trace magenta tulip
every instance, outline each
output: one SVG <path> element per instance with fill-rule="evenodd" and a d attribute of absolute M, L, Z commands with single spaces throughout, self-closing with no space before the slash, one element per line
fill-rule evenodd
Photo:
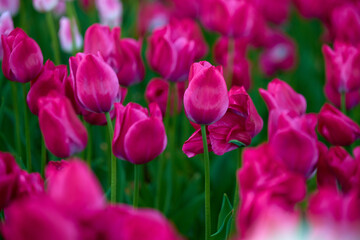
<path fill-rule="evenodd" d="M 306 101 L 304 97 L 300 94 L 296 93 L 287 83 L 278 79 L 273 79 L 268 85 L 268 90 L 259 89 L 260 94 L 263 98 L 269 110 L 269 111 L 276 110 L 274 109 L 293 111 L 299 115 L 305 114 L 306 108 Z"/>
<path fill-rule="evenodd" d="M 174 5 L 174 11 L 177 16 L 184 18 L 192 18 L 194 19 L 198 17 L 199 16 L 201 7 L 202 1 L 184 0 L 172 0 L 172 1 Z"/>
<path fill-rule="evenodd" d="M 319 0 L 315 1 L 311 0 L 294 0 L 295 5 L 303 16 L 307 18 L 320 18 L 321 20 L 328 21 L 328 19 L 333 9 L 338 6 L 345 1 L 343 0 Z"/>
<path fill-rule="evenodd" d="M 114 155 L 122 159 L 130 162 L 134 164 L 144 164 L 154 159 L 164 151 L 167 143 L 167 139 L 164 126 L 162 120 L 161 110 L 156 103 L 150 104 L 150 116 L 148 116 L 148 110 L 135 103 L 130 103 L 125 107 L 120 104 L 115 104 L 116 118 L 114 136 L 112 143 L 113 151 Z M 143 149 L 140 152 L 139 149 Z"/>
<path fill-rule="evenodd" d="M 331 105 L 326 103 L 321 109 L 318 118 L 318 129 L 320 134 L 329 142 L 334 145 L 347 146 L 352 144 L 356 140 L 360 138 L 360 128 L 358 124 L 357 124 L 351 119 L 345 115 L 340 111 Z"/>
<path fill-rule="evenodd" d="M 42 134 L 43 134 L 46 146 L 55 156 L 65 158 L 82 151 L 86 146 L 88 138 L 86 129 L 78 118 L 69 100 L 64 96 L 55 94 L 55 95 L 44 97 L 39 100 L 39 123 Z"/>
<path fill-rule="evenodd" d="M 325 85 L 324 89 L 325 95 L 329 101 L 337 107 L 339 108 L 341 107 L 342 95 L 343 94 L 345 95 L 345 103 L 346 109 L 351 109 L 358 105 L 360 102 L 360 91 L 358 90 L 345 93 L 340 93 L 337 89 L 327 82 Z"/>
<path fill-rule="evenodd" d="M 184 94 L 184 106 L 186 114 L 191 121 L 195 123 L 209 125 L 221 119 L 225 114 L 229 105 L 229 99 L 226 84 L 223 76 L 222 67 L 220 66 L 215 67 L 205 61 L 192 64 L 189 76 L 189 85 Z"/>
<path fill-rule="evenodd" d="M 101 57 L 90 54 L 77 53 L 76 57 L 70 57 L 70 64 L 71 74 L 74 81 L 76 98 L 82 107 L 86 110 L 97 113 L 103 113 L 108 112 L 112 109 L 115 102 L 118 102 L 121 97 L 119 94 L 119 84 L 115 73 L 110 66 L 105 63 L 101 58 Z"/>
<path fill-rule="evenodd" d="M 42 97 L 49 95 L 52 91 L 60 94 L 64 94 L 63 86 L 63 82 L 64 82 L 67 76 L 67 69 L 66 65 L 55 66 L 49 59 L 45 64 L 43 69 L 37 78 L 31 81 L 31 86 L 27 96 L 27 103 L 31 112 L 36 115 L 39 113 L 38 100 Z"/>
<path fill-rule="evenodd" d="M 137 25 L 138 31 L 140 36 L 143 36 L 147 34 L 151 34 L 155 29 L 162 27 L 169 23 L 172 14 L 167 6 L 166 6 L 161 2 L 155 1 L 157 2 L 141 2 L 139 7 L 138 18 L 138 27 Z"/>
<path fill-rule="evenodd" d="M 7 36 L 2 34 L 2 44 L 4 52 L 2 67 L 4 76 L 9 80 L 24 83 L 28 82 L 36 78 L 36 77 L 40 72 L 42 68 L 43 64 L 43 56 L 40 48 L 36 42 L 32 38 L 28 37 L 24 31 L 20 28 L 16 28 Z"/>
<path fill-rule="evenodd" d="M 255 6 L 262 14 L 266 20 L 275 24 L 280 24 L 284 23 L 287 19 L 289 15 L 291 3 L 291 0 L 250 0 Z"/>
<path fill-rule="evenodd" d="M 17 192 L 18 182 L 19 181 L 18 176 L 20 173 L 20 169 L 12 155 L 8 153 L 0 152 L 0 196 L 1 194 L 0 203 L 0 209 L 2 209 L 7 206 L 10 202 L 15 197 Z"/>
<path fill-rule="evenodd" d="M 176 82 L 184 81 L 187 79 L 190 67 L 193 62 L 203 57 L 207 51 L 207 46 L 204 40 L 200 29 L 194 21 L 189 19 L 177 20 L 174 19 L 167 25 L 161 28 L 155 30 L 149 39 L 149 47 L 147 53 L 147 59 L 152 69 L 160 74 L 164 79 Z"/>
<path fill-rule="evenodd" d="M 14 28 L 13 21 L 9 12 L 5 12 L 1 14 L 0 21 L 0 35 L 8 35 Z M 0 42 L 0 60 L 4 59 L 3 58 L 3 55 L 4 53 L 1 41 Z"/>

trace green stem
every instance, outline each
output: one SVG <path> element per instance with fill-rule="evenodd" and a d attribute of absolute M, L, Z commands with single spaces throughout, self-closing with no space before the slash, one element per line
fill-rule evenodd
<path fill-rule="evenodd" d="M 239 185 L 237 180 L 236 178 L 236 183 L 235 187 L 234 196 L 233 207 L 235 215 L 236 214 L 239 204 L 239 199 L 240 201 L 239 194 Z M 239 148 L 238 149 L 237 166 L 236 171 L 241 168 L 242 164 L 242 154 L 243 148 L 241 147 Z M 235 230 L 236 218 L 234 217 L 233 216 L 231 228 L 230 234 L 231 233 L 235 232 Z"/>
<path fill-rule="evenodd" d="M 26 142 L 26 146 L 27 166 L 27 171 L 30 173 L 32 170 L 31 157 L 31 142 L 30 129 L 28 115 L 28 109 L 26 103 L 26 99 L 27 93 L 26 84 L 24 84 L 22 85 L 23 91 L 23 96 L 25 101 L 24 112 L 24 123 Z"/>
<path fill-rule="evenodd" d="M 108 130 L 109 134 L 110 156 L 111 154 L 111 183 L 110 181 L 111 187 L 111 202 L 116 202 L 116 163 L 116 159 L 114 155 L 112 153 L 112 144 L 113 134 L 114 132 L 111 118 L 109 112 L 108 112 L 104 114 L 106 114 Z"/>
<path fill-rule="evenodd" d="M 15 82 L 11 82 L 12 92 L 13 101 L 13 105 L 15 116 L 15 130 L 16 146 L 18 155 L 22 158 L 22 149 L 21 144 L 20 125 L 20 118 L 18 102 L 18 94 L 17 87 Z"/>
<path fill-rule="evenodd" d="M 234 60 L 235 42 L 234 38 L 231 38 L 231 36 L 228 40 L 228 55 L 226 73 L 226 81 L 228 89 L 230 89 L 232 85 L 233 71 Z"/>
<path fill-rule="evenodd" d="M 205 125 L 201 125 L 201 130 L 203 143 L 204 153 L 204 160 L 205 180 L 205 240 L 209 240 L 211 235 L 211 222 L 210 193 L 210 165 L 208 148 L 206 132 L 206 127 Z"/>
<path fill-rule="evenodd" d="M 346 93 L 344 92 L 342 93 L 341 94 L 341 109 L 342 113 L 346 115 L 347 114 L 346 109 Z"/>
<path fill-rule="evenodd" d="M 140 174 L 141 166 L 139 165 L 134 164 L 134 188 L 133 203 L 133 207 L 136 208 L 138 207 L 139 195 L 139 190 Z"/>
<path fill-rule="evenodd" d="M 61 62 L 60 52 L 59 47 L 58 39 L 54 22 L 53 16 L 51 11 L 50 11 L 46 13 L 46 19 L 50 33 L 52 40 L 52 46 L 54 57 L 54 61 L 55 65 L 59 65 Z"/>
<path fill-rule="evenodd" d="M 46 159 L 46 148 L 44 139 L 42 136 L 41 152 L 41 173 L 43 177 L 45 177 L 45 173 Z"/>

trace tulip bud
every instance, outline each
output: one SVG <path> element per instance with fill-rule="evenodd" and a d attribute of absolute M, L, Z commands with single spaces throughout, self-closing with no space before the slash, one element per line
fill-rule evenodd
<path fill-rule="evenodd" d="M 68 53 L 72 53 L 74 51 L 78 50 L 82 47 L 83 41 L 82 37 L 79 32 L 78 28 L 76 24 L 76 21 L 70 21 L 70 19 L 66 17 L 61 17 L 60 22 L 60 26 L 58 34 L 60 41 L 61 48 L 66 52 Z M 75 49 L 73 49 L 73 38 L 72 40 L 74 34 L 75 40 Z"/>
<path fill-rule="evenodd" d="M 3 73 L 6 78 L 13 81 L 24 83 L 28 82 L 34 79 L 40 72 L 42 68 L 43 64 L 43 56 L 40 48 L 36 42 L 32 38 L 28 37 L 24 31 L 19 28 L 15 28 L 8 36 L 2 35 L 2 43 L 4 54 L 2 65 Z"/>
<path fill-rule="evenodd" d="M 360 91 L 358 90 L 342 93 L 339 92 L 338 89 L 334 88 L 333 85 L 328 82 L 325 85 L 324 89 L 325 95 L 329 101 L 339 108 L 341 107 L 342 95 L 343 93 L 345 96 L 345 105 L 348 110 L 353 108 L 359 104 L 360 102 Z"/>
<path fill-rule="evenodd" d="M 75 112 L 71 105 L 70 101 L 66 97 L 59 95 L 55 95 L 42 98 L 39 101 L 39 123 L 41 131 L 44 137 L 46 147 L 57 157 L 65 158 L 82 151 L 86 146 L 88 138 L 86 129 L 77 117 Z"/>
<path fill-rule="evenodd" d="M 0 2 L 0 13 L 2 13 L 8 11 L 9 11 L 12 16 L 16 15 L 18 12 L 20 5 L 20 0 L 3 0 L 1 1 Z"/>
<path fill-rule="evenodd" d="M 116 118 L 114 136 L 112 143 L 112 147 L 114 155 L 121 159 L 126 160 L 134 164 L 144 164 L 154 159 L 164 151 L 167 143 L 167 139 L 164 126 L 162 120 L 160 108 L 154 103 L 150 105 L 150 118 L 148 115 L 148 110 L 135 103 L 130 103 L 125 107 L 118 103 L 115 104 Z"/>
<path fill-rule="evenodd" d="M 164 79 L 176 82 L 184 81 L 187 79 L 190 67 L 193 62 L 203 57 L 207 51 L 207 46 L 204 40 L 200 29 L 196 23 L 189 19 L 184 19 L 182 20 L 174 20 L 164 27 L 155 30 L 149 39 L 149 47 L 147 53 L 147 59 L 152 69 L 159 73 Z"/>
<path fill-rule="evenodd" d="M 111 27 L 120 26 L 123 10 L 122 4 L 120 0 L 95 0 L 95 5 L 99 13 L 100 18 L 100 22 L 105 25 L 107 25 Z"/>
<path fill-rule="evenodd" d="M 84 54 L 80 53 L 75 56 L 70 58 L 70 64 L 71 74 L 74 81 L 76 98 L 82 107 L 91 112 L 102 113 L 108 112 L 113 108 L 113 104 L 121 98 L 119 95 L 119 84 L 115 72 L 100 57 L 90 54 Z"/>
<path fill-rule="evenodd" d="M 259 89 L 260 94 L 264 100 L 270 112 L 277 109 L 282 110 L 294 111 L 296 114 L 301 115 L 305 113 L 306 109 L 306 101 L 304 97 L 300 94 L 296 93 L 287 83 L 278 79 L 273 79 L 268 85 L 268 90 Z"/>
<path fill-rule="evenodd" d="M 67 69 L 66 65 L 55 66 L 49 59 L 45 64 L 43 69 L 39 76 L 31 82 L 31 86 L 27 96 L 27 103 L 31 112 L 36 115 L 39 113 L 38 102 L 39 99 L 48 95 L 52 92 L 56 92 L 60 94 L 64 94 L 63 86 L 63 82 L 67 76 Z"/>
<path fill-rule="evenodd" d="M 3 13 L 2 12 L 0 19 L 0 35 L 7 35 L 14 29 L 13 22 L 13 21 L 9 12 L 8 11 Z M 0 60 L 4 59 L 3 58 L 3 49 L 1 41 L 0 43 Z"/>
<path fill-rule="evenodd" d="M 20 172 L 20 169 L 15 160 L 13 156 L 9 153 L 0 152 L 0 196 L 1 194 L 0 203 L 0 209 L 4 209 L 16 195 L 18 184 L 18 176 Z"/>
<path fill-rule="evenodd" d="M 347 146 L 352 144 L 356 140 L 360 138 L 360 127 L 351 119 L 342 113 L 330 104 L 326 104 L 321 108 L 318 119 L 319 120 L 318 127 L 319 133 L 329 142 L 334 145 Z"/>
<path fill-rule="evenodd" d="M 59 1 L 60 0 L 33 0 L 33 5 L 36 10 L 40 12 L 48 12 L 53 10 L 57 5 Z"/>

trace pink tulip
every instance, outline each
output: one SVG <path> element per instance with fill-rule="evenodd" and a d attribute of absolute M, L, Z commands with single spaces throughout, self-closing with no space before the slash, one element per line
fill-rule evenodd
<path fill-rule="evenodd" d="M 144 164 L 154 159 L 164 151 L 167 143 L 167 139 L 164 126 L 162 120 L 161 110 L 156 103 L 150 104 L 150 118 L 148 115 L 148 110 L 135 103 L 130 103 L 125 107 L 120 104 L 115 104 L 116 118 L 114 136 L 112 143 L 112 147 L 114 155 L 122 159 L 130 162 L 134 164 Z M 140 152 L 139 149 L 143 149 Z"/>
<path fill-rule="evenodd" d="M 311 0 L 294 0 L 294 2 L 296 6 L 302 15 L 307 18 L 320 18 L 321 20 L 328 21 L 329 16 L 334 8 L 338 6 L 345 1 L 343 0 L 319 0 L 315 1 Z"/>
<path fill-rule="evenodd" d="M 159 73 L 164 79 L 176 82 L 184 81 L 187 79 L 190 67 L 193 62 L 203 57 L 207 51 L 207 46 L 204 40 L 200 29 L 194 21 L 189 19 L 177 20 L 173 19 L 169 24 L 164 27 L 156 29 L 150 37 L 149 40 L 149 47 L 147 53 L 147 57 L 149 64 L 153 70 Z"/>
<path fill-rule="evenodd" d="M 325 95 L 329 101 L 337 107 L 339 108 L 341 107 L 342 95 L 339 91 L 330 84 L 326 83 L 324 89 Z M 359 104 L 360 102 L 360 91 L 358 90 L 354 91 L 345 93 L 342 94 L 345 94 L 345 105 L 348 110 L 353 108 Z"/>
<path fill-rule="evenodd" d="M 60 43 L 61 47 L 64 52 L 71 53 L 74 51 L 78 50 L 82 47 L 83 41 L 81 34 L 80 34 L 77 26 L 75 21 L 70 21 L 70 19 L 66 17 L 61 17 L 60 22 L 60 26 L 58 34 L 59 35 Z M 75 49 L 73 49 L 73 39 L 72 35 L 76 36 L 75 37 Z M 74 33 L 71 32 L 74 31 Z"/>
<path fill-rule="evenodd" d="M 48 12 L 53 10 L 57 5 L 59 1 L 60 0 L 33 0 L 33 5 L 35 9 L 36 10 L 40 12 Z"/>
<path fill-rule="evenodd" d="M 141 56 L 141 50 L 142 42 L 130 38 L 120 39 L 120 28 L 116 27 L 112 30 L 107 26 L 103 26 L 98 24 L 94 24 L 88 28 L 85 35 L 84 52 L 87 53 L 97 54 L 99 52 L 107 63 L 111 66 L 117 75 L 120 85 L 125 86 L 129 86 L 140 82 L 144 79 L 145 69 Z"/>
<path fill-rule="evenodd" d="M 72 215 L 84 213 L 105 208 L 105 197 L 101 187 L 95 175 L 91 171 L 84 161 L 73 159 L 66 164 L 61 164 L 60 169 L 56 171 L 52 170 L 46 170 L 50 175 L 48 179 L 48 195 L 55 203 L 62 206 Z"/>
<path fill-rule="evenodd" d="M 223 75 L 221 66 L 214 67 L 209 63 L 205 61 L 192 64 L 189 75 L 189 85 L 184 94 L 184 106 L 186 114 L 191 121 L 198 124 L 204 124 L 209 125 L 221 119 L 225 114 L 229 105 L 229 98 L 227 93 L 227 89 Z"/>
<path fill-rule="evenodd" d="M 360 6 L 353 4 L 344 4 L 336 8 L 332 11 L 331 16 L 331 30 L 336 40 L 352 44 L 360 44 L 360 12 L 359 14 Z"/>
<path fill-rule="evenodd" d="M 34 173 L 29 173 L 23 170 L 22 169 L 18 177 L 19 181 L 16 195 L 16 199 L 18 199 L 31 196 L 31 197 L 35 195 L 40 195 L 44 193 L 44 182 L 40 174 L 36 172 Z"/>
<path fill-rule="evenodd" d="M 172 0 L 172 1 L 174 5 L 174 13 L 180 17 L 186 18 L 196 18 L 199 16 L 201 7 L 202 1 L 182 0 Z"/>
<path fill-rule="evenodd" d="M 13 22 L 13 21 L 9 12 L 8 11 L 3 13 L 2 12 L 0 19 L 0 35 L 7 35 L 14 29 Z M 4 59 L 3 58 L 4 51 L 3 50 L 2 44 L 0 41 L 0 60 Z"/>
<path fill-rule="evenodd" d="M 139 36 L 143 36 L 147 34 L 151 34 L 155 29 L 162 27 L 169 23 L 171 17 L 171 13 L 169 9 L 163 4 L 161 2 L 155 1 L 157 2 L 141 2 L 139 7 L 138 20 L 138 26 Z"/>
<path fill-rule="evenodd" d="M 112 109 L 115 102 L 118 102 L 121 97 L 119 94 L 119 84 L 115 73 L 110 66 L 103 61 L 101 57 L 90 54 L 77 53 L 76 57 L 71 57 L 69 61 L 70 63 L 71 75 L 74 81 L 76 98 L 82 107 L 86 110 L 97 113 L 103 113 L 108 112 Z"/>
<path fill-rule="evenodd" d="M 36 42 L 32 38 L 28 37 L 24 31 L 19 28 L 15 28 L 8 36 L 2 35 L 2 44 L 4 52 L 3 60 L 2 65 L 3 73 L 6 78 L 12 81 L 20 82 L 24 83 L 33 80 L 40 72 L 42 68 L 43 64 L 43 56 L 40 48 Z"/>
<path fill-rule="evenodd" d="M 68 161 L 63 160 L 59 161 L 52 161 L 48 162 L 48 163 L 45 169 L 45 176 L 46 180 L 50 182 L 52 181 L 51 179 L 60 171 L 67 167 L 69 167 L 68 166 L 70 162 Z"/>
<path fill-rule="evenodd" d="M 232 86 L 244 86 L 245 89 L 249 89 L 251 84 L 250 85 L 251 80 L 250 73 L 250 64 L 246 58 L 246 53 L 248 45 L 248 40 L 241 38 L 237 39 L 234 39 L 235 43 L 235 47 L 233 53 L 232 60 L 233 58 L 232 67 L 232 74 L 231 72 L 232 80 Z M 231 56 L 229 56 L 229 39 L 225 37 L 221 37 L 214 45 L 214 57 L 217 62 L 218 63 L 224 66 L 226 70 L 229 66 L 229 60 L 231 60 Z"/>
<path fill-rule="evenodd" d="M 279 70 L 283 71 L 287 71 L 294 67 L 296 59 L 296 48 L 295 44 L 292 39 L 280 32 L 272 32 L 267 35 L 265 42 L 265 48 L 264 52 L 260 55 L 260 63 L 262 71 L 267 75 L 270 76 L 274 74 Z"/>
<path fill-rule="evenodd" d="M 99 13 L 101 23 L 105 25 L 107 25 L 111 27 L 119 26 L 121 23 L 121 21 L 123 10 L 122 4 L 120 0 L 95 0 L 95 5 Z"/>
<path fill-rule="evenodd" d="M 79 1 L 81 5 L 85 10 L 89 10 L 89 8 L 93 6 L 95 2 L 94 0 L 81 0 Z"/>
<path fill-rule="evenodd" d="M 53 154 L 59 157 L 65 158 L 82 151 L 86 147 L 87 141 L 87 133 L 86 129 L 77 117 L 75 112 L 72 107 L 70 101 L 64 96 L 55 94 L 55 95 L 44 97 L 39 100 L 39 123 L 42 134 L 43 134 L 46 146 Z"/>
<path fill-rule="evenodd" d="M 3 0 L 1 1 L 0 2 L 0 12 L 2 13 L 8 11 L 9 11 L 12 16 L 16 15 L 18 13 L 20 5 L 20 0 Z"/>
<path fill-rule="evenodd" d="M 43 69 L 41 73 L 39 74 L 37 78 L 31 81 L 31 86 L 27 96 L 27 103 L 31 112 L 36 115 L 39 113 L 38 102 L 39 99 L 48 95 L 52 92 L 56 92 L 60 94 L 64 94 L 63 86 L 63 82 L 67 76 L 67 69 L 66 65 L 55 66 L 49 59 L 45 64 Z"/>
<path fill-rule="evenodd" d="M 253 4 L 247 1 L 243 0 L 205 0 L 202 5 L 201 14 L 201 20 L 205 27 L 211 30 L 216 31 L 220 33 L 225 36 L 234 37 L 245 37 L 252 40 L 259 38 L 262 36 L 265 25 L 264 20 Z"/>
<path fill-rule="evenodd" d="M 14 158 L 11 154 L 2 152 L 0 152 L 0 196 L 1 194 L 0 203 L 0 209 L 7 207 L 11 200 L 15 198 L 17 192 L 18 182 L 19 181 L 18 176 L 20 172 L 21 171 Z"/>
<path fill-rule="evenodd" d="M 297 114 L 300 115 L 304 114 L 306 110 L 306 101 L 304 97 L 300 94 L 296 93 L 287 83 L 278 79 L 273 79 L 268 85 L 268 90 L 259 89 L 260 94 L 263 98 L 269 110 L 270 111 L 278 109 L 282 111 L 284 110 L 293 111 Z"/>
<path fill-rule="evenodd" d="M 252 2 L 260 11 L 266 20 L 271 22 L 275 24 L 280 24 L 284 23 L 287 19 L 289 15 L 290 10 L 291 0 L 251 0 L 248 2 Z"/>
<path fill-rule="evenodd" d="M 347 146 L 352 144 L 356 140 L 360 138 L 360 128 L 358 124 L 357 124 L 351 119 L 345 115 L 340 111 L 331 105 L 326 103 L 321 109 L 319 115 L 318 119 L 319 123 L 318 128 L 320 134 L 329 142 L 334 145 Z"/>

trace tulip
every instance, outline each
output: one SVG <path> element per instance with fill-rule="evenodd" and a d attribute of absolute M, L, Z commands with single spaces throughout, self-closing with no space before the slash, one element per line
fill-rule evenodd
<path fill-rule="evenodd" d="M 247 1 L 243 0 L 207 0 L 205 4 L 202 4 L 201 15 L 201 20 L 205 27 L 211 30 L 216 31 L 220 33 L 225 36 L 237 38 L 240 37 L 244 37 L 249 39 L 254 40 L 261 37 L 263 33 L 265 25 L 264 21 L 261 14 L 257 10 L 253 4 Z"/>
<path fill-rule="evenodd" d="M 19 10 L 20 2 L 19 0 L 2 0 L 4 1 L 0 1 L 0 13 L 2 13 L 8 11 L 9 11 L 12 16 L 16 15 L 17 14 Z"/>
<path fill-rule="evenodd" d="M 344 0 L 319 0 L 315 1 L 311 0 L 294 0 L 295 5 L 303 16 L 307 18 L 319 18 L 324 21 L 328 21 L 329 16 L 334 8 L 336 8 L 336 7 L 344 2 Z"/>
<path fill-rule="evenodd" d="M 120 85 L 125 86 L 129 86 L 141 82 L 144 78 L 145 72 L 145 68 L 141 58 L 141 48 L 142 42 L 130 38 L 120 39 L 120 28 L 116 27 L 112 30 L 107 26 L 103 26 L 95 23 L 94 25 L 90 26 L 86 32 L 85 37 L 84 52 L 87 53 L 97 54 L 99 52 L 107 63 L 111 66 L 117 75 Z"/>
<path fill-rule="evenodd" d="M 66 65 L 55 66 L 49 59 L 45 64 L 43 69 L 37 78 L 31 81 L 31 86 L 27 96 L 27 103 L 31 112 L 37 116 L 39 112 L 38 101 L 41 97 L 44 97 L 48 95 L 52 92 L 56 92 L 60 94 L 64 94 L 63 86 L 63 82 L 67 76 L 67 69 Z"/>
<path fill-rule="evenodd" d="M 345 115 L 340 111 L 331 105 L 326 103 L 321 109 L 318 118 L 318 129 L 320 134 L 329 142 L 334 145 L 347 146 L 352 144 L 356 140 L 360 138 L 360 127 L 351 119 Z"/>
<path fill-rule="evenodd" d="M 118 103 L 115 104 L 116 118 L 114 136 L 112 143 L 113 151 L 114 155 L 122 159 L 130 162 L 134 164 L 144 164 L 154 159 L 164 151 L 167 143 L 167 139 L 164 126 L 162 121 L 161 110 L 155 103 L 150 104 L 150 118 L 148 115 L 147 109 L 146 109 L 135 103 L 130 103 L 125 107 Z M 140 152 L 139 149 L 143 149 Z"/>
<path fill-rule="evenodd" d="M 222 72 L 222 67 L 220 66 L 215 67 L 205 61 L 194 63 L 191 67 L 189 77 L 189 85 L 184 94 L 184 106 L 186 114 L 191 121 L 195 123 L 209 125 L 221 119 L 225 114 L 229 105 L 229 99 L 225 82 Z"/>
<path fill-rule="evenodd" d="M 207 51 L 207 46 L 204 40 L 200 29 L 195 22 L 189 19 L 184 19 L 182 20 L 172 20 L 169 24 L 162 28 L 156 29 L 150 37 L 149 40 L 149 47 L 147 53 L 148 62 L 152 69 L 159 73 L 164 79 L 176 82 L 184 81 L 187 79 L 190 67 L 193 62 L 203 57 Z"/>
<path fill-rule="evenodd" d="M 53 10 L 57 5 L 59 1 L 60 0 L 33 0 L 33 5 L 36 10 L 40 12 L 48 12 Z"/>
<path fill-rule="evenodd" d="M 0 35 L 7 35 L 14 29 L 13 22 L 13 21 L 9 12 L 8 11 L 3 13 L 2 12 L 0 19 Z M 0 60 L 4 59 L 3 58 L 3 49 L 1 41 L 0 43 Z"/>
<path fill-rule="evenodd" d="M 44 97 L 39 100 L 39 123 L 41 131 L 44 137 L 46 147 L 57 157 L 65 158 L 82 151 L 86 147 L 87 141 L 87 133 L 86 129 L 77 117 L 75 112 L 71 105 L 70 101 L 64 96 L 55 94 L 55 95 Z"/>
<path fill-rule="evenodd" d="M 336 8 L 332 11 L 331 16 L 331 30 L 333 33 L 336 40 L 356 45 L 360 43 L 360 19 L 359 6 L 354 4 L 344 4 Z"/>
<path fill-rule="evenodd" d="M 120 26 L 123 10 L 122 4 L 120 0 L 95 0 L 95 5 L 99 13 L 101 23 L 105 25 L 109 25 L 111 27 Z"/>
<path fill-rule="evenodd" d="M 44 182 L 40 174 L 36 172 L 34 173 L 29 173 L 23 170 L 22 169 L 18 177 L 19 181 L 16 195 L 16 199 L 24 198 L 29 196 L 40 195 L 44 193 Z"/>
<path fill-rule="evenodd" d="M 287 19 L 289 15 L 290 10 L 291 0 L 250 0 L 262 14 L 266 20 L 273 23 L 278 25 L 284 23 Z"/>
<path fill-rule="evenodd" d="M 34 40 L 27 36 L 25 32 L 19 28 L 15 28 L 8 36 L 2 35 L 2 43 L 4 54 L 2 65 L 3 73 L 6 78 L 13 81 L 25 83 L 30 81 L 34 79 L 40 72 L 42 68 L 43 64 L 43 56 L 40 48 Z"/>
<path fill-rule="evenodd" d="M 291 69 L 295 65 L 296 57 L 296 48 L 294 42 L 288 37 L 280 32 L 274 32 L 269 34 L 266 38 L 265 43 L 265 48 L 264 52 L 260 55 L 260 65 L 262 70 L 266 75 L 271 76 L 279 70 L 286 71 Z"/>
<path fill-rule="evenodd" d="M 82 47 L 83 41 L 82 37 L 79 32 L 78 28 L 75 21 L 70 21 L 70 19 L 66 17 L 61 17 L 60 22 L 60 26 L 58 34 L 59 36 L 61 48 L 66 52 L 68 53 L 72 53 L 74 51 L 78 50 Z M 73 38 L 72 40 L 74 34 L 75 40 L 75 49 L 73 49 Z"/>
<path fill-rule="evenodd" d="M 196 18 L 199 16 L 202 2 L 201 1 L 183 0 L 172 0 L 174 7 L 175 15 L 176 13 L 179 17 L 188 18 Z"/>
<path fill-rule="evenodd" d="M 66 10 L 66 0 L 59 0 L 59 1 L 54 10 L 52 11 L 54 12 L 56 16 L 63 16 L 65 14 Z"/>
<path fill-rule="evenodd" d="M 139 33 L 140 36 L 143 36 L 148 33 L 150 34 L 156 29 L 164 26 L 169 23 L 171 15 L 170 11 L 165 5 L 160 2 L 155 1 L 157 2 L 150 2 L 152 3 L 145 2 L 141 2 L 139 7 L 138 18 L 138 26 L 137 26 Z"/>
<path fill-rule="evenodd" d="M 18 176 L 20 173 L 20 169 L 12 155 L 8 153 L 0 152 L 0 196 L 1 194 L 0 203 L 0 209 L 7 207 L 11 200 L 12 201 L 15 197 L 17 192 L 18 180 L 19 182 Z"/>
<path fill-rule="evenodd" d="M 71 75 L 74 81 L 76 98 L 82 107 L 86 110 L 97 113 L 103 113 L 108 112 L 112 109 L 115 102 L 118 102 L 121 97 L 119 94 L 119 84 L 115 72 L 101 58 L 101 57 L 90 54 L 85 54 L 79 53 L 75 57 L 71 57 L 69 61 L 70 63 Z"/>
<path fill-rule="evenodd" d="M 330 84 L 326 83 L 324 89 L 325 95 L 329 101 L 339 108 L 344 104 L 345 105 L 345 109 L 351 109 L 358 105 L 360 102 L 360 94 L 359 90 L 349 92 L 345 93 L 341 93 Z M 345 104 L 343 103 L 343 99 L 345 99 Z M 343 96 L 341 95 L 345 95 L 345 97 Z"/>
<path fill-rule="evenodd" d="M 300 94 L 296 93 L 287 83 L 278 79 L 273 79 L 268 85 L 268 90 L 259 89 L 260 94 L 264 100 L 270 112 L 277 109 L 282 110 L 294 111 L 296 114 L 301 115 L 305 113 L 306 109 L 306 101 L 304 97 Z"/>

